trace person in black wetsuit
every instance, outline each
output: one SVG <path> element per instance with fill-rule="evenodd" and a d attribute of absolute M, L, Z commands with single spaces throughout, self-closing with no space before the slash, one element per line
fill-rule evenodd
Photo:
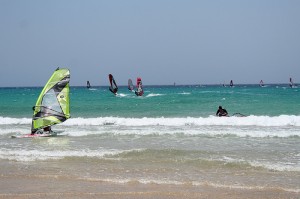
<path fill-rule="evenodd" d="M 41 134 L 48 133 L 48 134 L 52 133 L 51 126 L 47 126 L 49 127 L 46 127 L 42 129 L 37 130 L 35 129 L 31 130 L 31 135 L 37 134 Z"/>
<path fill-rule="evenodd" d="M 219 106 L 219 108 L 216 113 L 216 116 L 223 117 L 224 116 L 228 117 L 228 113 L 227 110 L 222 108 L 222 106 Z"/>
<path fill-rule="evenodd" d="M 42 130 L 44 130 L 44 133 L 51 133 L 52 132 L 51 127 L 52 126 L 47 126 L 49 127 L 46 127 Z"/>

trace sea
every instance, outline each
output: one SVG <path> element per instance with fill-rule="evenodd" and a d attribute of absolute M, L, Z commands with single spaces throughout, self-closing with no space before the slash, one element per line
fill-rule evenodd
<path fill-rule="evenodd" d="M 89 181 L 133 185 L 140 184 L 207 186 L 218 188 L 249 190 L 277 190 L 293 193 L 300 193 L 300 88 L 281 84 L 274 84 L 261 87 L 257 85 L 236 85 L 232 87 L 224 87 L 220 85 L 144 86 L 144 95 L 140 97 L 129 91 L 126 86 L 120 86 L 116 96 L 109 91 L 107 86 L 87 88 L 70 86 L 70 108 L 71 118 L 63 123 L 53 126 L 53 130 L 59 132 L 57 137 L 13 139 L 12 135 L 30 133 L 31 125 L 32 109 L 42 89 L 41 87 L 22 87 L 0 88 L 0 165 L 10 167 L 7 171 L 22 175 L 46 174 L 50 176 L 70 176 L 74 178 Z M 219 117 L 215 115 L 219 105 L 227 110 L 230 117 Z"/>

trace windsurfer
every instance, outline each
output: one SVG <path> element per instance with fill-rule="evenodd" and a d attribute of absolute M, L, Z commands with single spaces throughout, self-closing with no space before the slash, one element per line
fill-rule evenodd
<path fill-rule="evenodd" d="M 31 135 L 33 135 L 38 131 L 36 129 L 32 129 L 31 131 Z"/>
<path fill-rule="evenodd" d="M 47 133 L 48 134 L 52 133 L 51 126 L 50 126 L 43 128 L 43 130 L 39 129 L 38 130 L 34 129 L 31 130 L 31 135 L 38 134 L 42 134 Z"/>
<path fill-rule="evenodd" d="M 135 94 L 138 96 L 142 96 L 143 92 L 142 88 L 139 86 L 137 90 L 136 92 L 135 90 Z"/>
<path fill-rule="evenodd" d="M 293 82 L 292 78 L 290 78 L 290 83 L 289 85 L 292 89 L 293 87 Z"/>
<path fill-rule="evenodd" d="M 142 96 L 143 95 L 143 91 L 141 78 L 137 78 L 137 91 L 136 89 L 135 93 L 137 96 Z"/>
<path fill-rule="evenodd" d="M 109 78 L 110 84 L 109 90 L 116 95 L 117 95 L 118 87 L 112 75 L 113 74 L 109 74 Z"/>
<path fill-rule="evenodd" d="M 219 106 L 219 108 L 216 113 L 216 116 L 223 117 L 224 116 L 228 117 L 228 113 L 227 110 L 222 108 L 222 106 Z"/>

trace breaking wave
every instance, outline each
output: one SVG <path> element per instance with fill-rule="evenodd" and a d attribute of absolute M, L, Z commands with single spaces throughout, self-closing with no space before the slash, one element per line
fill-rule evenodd
<path fill-rule="evenodd" d="M 113 117 L 82 118 L 80 117 L 76 118 L 72 118 L 68 120 L 61 125 L 66 126 L 90 126 L 107 125 L 132 126 L 174 126 L 174 127 L 191 125 L 192 126 L 251 126 L 274 127 L 291 126 L 300 127 L 300 116 L 290 115 L 282 115 L 273 117 L 269 116 L 259 116 L 237 117 L 214 117 L 216 116 L 202 117 L 168 118 L 163 117 L 151 118 L 144 117 L 142 118 L 135 118 Z M 0 125 L 27 124 L 31 124 L 31 118 L 20 118 L 0 117 Z"/>

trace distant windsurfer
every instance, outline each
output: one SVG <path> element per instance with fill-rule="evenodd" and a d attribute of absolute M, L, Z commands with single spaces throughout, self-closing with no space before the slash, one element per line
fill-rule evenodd
<path fill-rule="evenodd" d="M 109 79 L 110 85 L 109 90 L 116 95 L 117 95 L 118 87 L 112 75 L 113 74 L 109 74 Z"/>
<path fill-rule="evenodd" d="M 141 96 L 142 94 L 142 89 L 140 85 L 139 86 L 137 89 L 137 91 L 135 91 L 135 92 L 137 96 Z"/>
<path fill-rule="evenodd" d="M 260 87 L 264 87 L 264 84 L 262 79 L 260 82 Z"/>
<path fill-rule="evenodd" d="M 138 77 L 137 80 L 137 91 L 136 89 L 135 93 L 137 96 L 142 96 L 144 92 L 142 86 L 142 82 L 141 78 Z"/>
<path fill-rule="evenodd" d="M 216 116 L 222 117 L 226 116 L 224 117 L 228 117 L 228 113 L 227 110 L 222 108 L 222 106 L 219 106 L 219 108 L 216 113 Z"/>
<path fill-rule="evenodd" d="M 128 79 L 128 90 L 132 91 L 133 93 L 134 91 L 134 89 L 133 84 L 131 79 Z"/>
<path fill-rule="evenodd" d="M 292 89 L 294 85 L 292 78 L 290 78 L 290 83 L 289 85 Z"/>

